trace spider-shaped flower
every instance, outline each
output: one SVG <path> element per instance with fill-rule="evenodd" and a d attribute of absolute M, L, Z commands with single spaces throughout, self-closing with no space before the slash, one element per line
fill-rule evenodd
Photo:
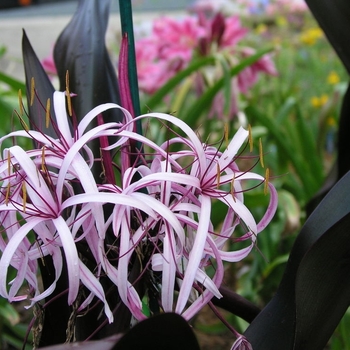
<path fill-rule="evenodd" d="M 140 320 L 146 317 L 142 301 L 145 295 L 150 299 L 149 311 L 176 311 L 188 320 L 215 296 L 219 298 L 224 274 L 223 261 L 237 262 L 247 256 L 255 244 L 257 236 L 271 220 L 278 204 L 275 188 L 264 177 L 249 171 L 241 171 L 238 167 L 239 150 L 248 137 L 248 132 L 241 127 L 223 151 L 202 143 L 196 134 L 186 123 L 171 115 L 158 113 L 149 113 L 132 119 L 128 111 L 114 104 L 106 104 L 95 108 L 85 116 L 72 132 L 68 122 L 64 93 L 54 92 L 54 104 L 59 138 L 49 137 L 41 131 L 27 130 L 14 132 L 0 139 L 1 144 L 5 138 L 22 136 L 32 138 L 39 147 L 28 151 L 16 146 L 5 149 L 0 163 L 1 185 L 0 213 L 4 238 L 0 242 L 2 256 L 0 262 L 0 294 L 12 301 L 26 299 L 27 295 L 17 295 L 25 279 L 34 293 L 31 299 L 34 303 L 51 294 L 62 271 L 63 259 L 66 260 L 69 280 L 68 291 L 68 304 L 76 300 L 80 286 L 84 286 L 92 293 L 81 302 L 79 310 L 85 309 L 95 295 L 105 304 L 105 313 L 111 323 L 113 319 L 100 279 L 104 275 L 114 283 L 121 299 L 136 319 Z M 111 144 L 102 150 L 113 153 L 116 183 L 95 180 L 90 168 L 97 162 L 88 146 L 90 141 L 98 138 L 109 140 Z M 244 203 L 244 184 L 248 180 L 258 181 L 270 189 L 270 203 L 263 217 L 258 223 Z M 135 122 L 147 119 L 151 124 L 157 121 L 175 135 L 160 145 L 133 131 Z M 55 282 L 46 290 L 39 292 L 36 276 L 36 261 L 51 254 L 55 269 Z M 87 130 L 90 121 L 108 108 L 120 108 L 126 117 L 124 123 L 106 123 Z M 134 163 L 122 164 L 129 145 L 137 143 L 144 145 L 144 154 L 133 155 Z M 212 206 L 218 202 L 225 212 L 224 222 L 219 229 L 213 225 Z M 18 271 L 8 290 L 6 286 L 9 265 Z M 226 247 L 229 241 L 248 242 L 244 247 L 236 250 L 234 244 Z M 244 228 L 241 237 L 237 233 L 237 226 Z M 87 250 L 91 260 L 86 264 Z M 208 273 L 215 266 L 215 274 Z"/>

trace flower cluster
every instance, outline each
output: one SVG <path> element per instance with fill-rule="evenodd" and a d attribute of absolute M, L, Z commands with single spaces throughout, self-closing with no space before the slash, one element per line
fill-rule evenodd
<path fill-rule="evenodd" d="M 143 302 L 145 296 L 154 296 L 160 310 L 176 312 L 189 319 L 214 296 L 219 298 L 224 272 L 223 261 L 236 262 L 247 256 L 254 246 L 258 235 L 272 219 L 277 205 L 276 189 L 268 182 L 268 176 L 264 177 L 250 171 L 241 171 L 238 167 L 239 150 L 248 137 L 248 132 L 241 127 L 223 150 L 202 143 L 196 134 L 187 124 L 171 115 L 156 113 L 145 114 L 133 119 L 129 112 L 116 104 L 107 103 L 93 109 L 73 128 L 67 115 L 65 93 L 55 92 L 53 100 L 56 122 L 50 116 L 50 110 L 46 111 L 47 123 L 52 122 L 58 138 L 46 135 L 43 130 L 29 130 L 15 131 L 1 138 L 0 145 L 7 139 L 26 137 L 34 140 L 36 147 L 27 151 L 16 145 L 4 149 L 0 164 L 0 212 L 1 224 L 0 247 L 0 295 L 11 301 L 30 299 L 33 305 L 52 293 L 62 272 L 64 259 L 67 267 L 69 287 L 67 291 L 68 304 L 73 304 L 83 286 L 90 292 L 80 303 L 78 311 L 83 311 L 96 296 L 103 303 L 106 316 L 112 323 L 113 314 L 107 301 L 105 291 L 101 283 L 101 277 L 108 278 L 116 287 L 121 299 L 137 320 L 146 318 Z M 263 217 L 257 222 L 244 203 L 245 184 L 247 180 L 263 184 L 270 193 L 270 203 Z M 91 170 L 95 162 L 104 160 L 95 158 L 88 143 L 95 139 L 109 140 L 109 144 L 101 151 L 109 151 L 116 155 L 113 174 L 102 174 L 100 183 L 95 180 Z M 134 132 L 134 123 L 138 120 L 156 119 L 174 135 L 160 146 L 148 138 Z M 37 261 L 51 255 L 56 279 L 46 290 L 40 290 L 37 275 Z M 120 108 L 124 115 L 123 123 L 112 122 L 90 127 L 90 123 L 106 110 Z M 226 215 L 220 228 L 214 227 L 212 220 L 213 203 L 219 203 Z M 144 149 L 143 154 L 134 154 L 135 164 L 122 163 L 134 142 L 142 143 Z M 8 282 L 9 267 L 17 271 L 14 279 Z M 145 288 L 137 288 L 138 283 L 145 280 Z M 115 176 L 115 184 L 105 181 Z M 86 254 L 89 254 L 89 266 L 86 265 Z M 21 288 L 26 281 L 27 289 Z"/>
<path fill-rule="evenodd" d="M 178 19 L 167 17 L 159 18 L 154 21 L 150 36 L 139 39 L 136 43 L 136 56 L 138 69 L 139 85 L 141 90 L 147 93 L 153 93 L 178 72 L 186 67 L 196 57 L 213 55 L 226 57 L 230 61 L 230 65 L 238 64 L 245 56 L 254 54 L 255 50 L 248 47 L 238 47 L 237 43 L 246 36 L 248 30 L 242 26 L 237 15 L 226 17 L 219 12 L 211 16 L 205 15 L 202 6 L 198 6 L 194 15 Z M 259 72 L 275 75 L 277 72 L 269 55 L 265 57 L 243 71 L 238 79 L 239 92 L 246 93 L 248 88 L 255 84 Z M 240 83 L 244 80 L 244 86 Z"/>
<path fill-rule="evenodd" d="M 266 1 L 266 10 L 267 14 L 272 15 L 274 15 L 282 13 L 302 13 L 306 11 L 308 11 L 308 7 L 305 1 L 301 0 L 276 0 L 274 1 Z"/>

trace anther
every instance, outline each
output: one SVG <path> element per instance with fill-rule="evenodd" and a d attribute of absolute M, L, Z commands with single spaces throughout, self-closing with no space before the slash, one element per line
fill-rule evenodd
<path fill-rule="evenodd" d="M 235 173 L 231 181 L 231 194 L 234 201 L 235 202 L 236 202 L 235 193 L 234 183 L 235 179 Z"/>
<path fill-rule="evenodd" d="M 6 195 L 5 198 L 5 205 L 7 206 L 9 201 L 10 193 L 11 189 L 11 186 L 10 181 L 7 185 Z"/>
<path fill-rule="evenodd" d="M 217 168 L 217 188 L 221 187 L 220 186 L 220 166 L 217 162 L 216 166 Z"/>
<path fill-rule="evenodd" d="M 229 141 L 228 138 L 229 132 L 229 128 L 228 123 L 225 123 L 224 126 L 224 136 L 225 140 L 226 148 L 228 148 Z"/>
<path fill-rule="evenodd" d="M 23 208 L 23 212 L 27 211 L 26 210 L 27 194 L 25 182 L 23 180 L 22 185 L 22 191 L 23 197 L 22 195 Z"/>
<path fill-rule="evenodd" d="M 19 89 L 18 94 L 19 105 L 20 113 L 21 117 L 24 113 L 23 106 L 22 91 L 23 90 Z"/>
<path fill-rule="evenodd" d="M 252 131 L 250 123 L 248 126 L 248 140 L 250 148 L 250 152 L 254 151 L 253 150 L 253 142 Z"/>
<path fill-rule="evenodd" d="M 49 97 L 47 100 L 46 106 L 45 123 L 46 128 L 49 128 L 50 122 L 50 115 L 51 101 Z"/>
<path fill-rule="evenodd" d="M 68 113 L 71 118 L 72 116 L 72 108 L 70 92 L 69 87 L 69 73 L 67 69 L 66 74 L 66 94 L 68 109 Z"/>
<path fill-rule="evenodd" d="M 264 168 L 263 150 L 262 141 L 260 137 L 259 139 L 259 151 L 260 163 L 263 168 Z"/>
<path fill-rule="evenodd" d="M 266 168 L 265 175 L 264 189 L 264 193 L 266 196 L 268 192 L 269 178 L 269 168 Z"/>
<path fill-rule="evenodd" d="M 30 95 L 30 106 L 32 106 L 34 102 L 35 92 L 35 81 L 33 76 L 31 79 Z"/>
<path fill-rule="evenodd" d="M 29 127 L 28 126 L 22 117 L 19 115 L 20 122 L 22 126 L 25 131 L 29 131 Z"/>
<path fill-rule="evenodd" d="M 44 174 L 46 171 L 45 156 L 45 147 L 42 147 L 41 163 L 41 169 Z"/>

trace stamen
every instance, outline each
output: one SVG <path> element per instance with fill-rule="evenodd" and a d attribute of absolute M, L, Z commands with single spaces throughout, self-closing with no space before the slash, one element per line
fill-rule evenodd
<path fill-rule="evenodd" d="M 28 126 L 24 120 L 19 114 L 18 116 L 20 120 L 20 122 L 24 130 L 28 132 L 29 131 L 29 127 Z"/>
<path fill-rule="evenodd" d="M 19 105 L 20 111 L 20 112 L 21 117 L 24 113 L 23 106 L 22 94 L 22 91 L 23 90 L 19 89 L 18 94 Z"/>
<path fill-rule="evenodd" d="M 27 211 L 26 210 L 26 208 L 27 194 L 25 182 L 23 180 L 22 185 L 22 191 L 23 195 L 22 199 L 23 205 L 23 212 Z"/>
<path fill-rule="evenodd" d="M 30 95 L 30 106 L 32 106 L 34 102 L 35 92 L 35 81 L 33 76 L 31 79 Z"/>
<path fill-rule="evenodd" d="M 39 244 L 38 240 L 36 240 L 36 244 L 38 249 L 40 252 L 40 258 L 43 266 L 45 267 L 45 262 L 44 257 L 41 246 Z"/>
<path fill-rule="evenodd" d="M 46 171 L 45 156 L 45 147 L 42 147 L 41 163 L 41 169 L 44 174 Z"/>
<path fill-rule="evenodd" d="M 250 152 L 254 151 L 253 150 L 253 142 L 252 131 L 250 123 L 248 126 L 248 140 L 250 148 Z"/>
<path fill-rule="evenodd" d="M 49 97 L 47 100 L 46 107 L 45 124 L 46 128 L 49 128 L 50 122 L 50 113 L 51 101 Z"/>
<path fill-rule="evenodd" d="M 68 109 L 68 113 L 71 118 L 72 116 L 72 109 L 71 98 L 69 88 L 69 73 L 67 69 L 66 74 L 66 94 Z"/>
<path fill-rule="evenodd" d="M 264 168 L 263 150 L 262 141 L 260 137 L 259 139 L 259 151 L 260 163 L 263 168 Z"/>
<path fill-rule="evenodd" d="M 266 168 L 265 175 L 264 190 L 264 195 L 267 195 L 268 191 L 269 179 L 269 168 Z"/>
<path fill-rule="evenodd" d="M 101 162 L 102 171 L 101 176 L 105 177 L 106 173 L 105 167 L 104 165 L 103 152 L 102 148 L 100 148 L 100 152 Z"/>
<path fill-rule="evenodd" d="M 220 166 L 217 162 L 216 166 L 217 168 L 217 187 L 219 190 L 220 184 Z"/>
<path fill-rule="evenodd" d="M 229 128 L 228 123 L 225 123 L 224 126 L 224 136 L 225 140 L 226 148 L 228 148 L 229 140 L 228 141 L 229 132 Z"/>
<path fill-rule="evenodd" d="M 7 186 L 6 194 L 5 199 L 5 205 L 7 206 L 9 202 L 9 201 L 11 186 L 10 181 Z"/>
<path fill-rule="evenodd" d="M 234 201 L 235 202 L 236 202 L 235 193 L 234 185 L 235 177 L 235 172 L 234 175 L 231 181 L 231 188 L 230 190 L 232 197 Z"/>

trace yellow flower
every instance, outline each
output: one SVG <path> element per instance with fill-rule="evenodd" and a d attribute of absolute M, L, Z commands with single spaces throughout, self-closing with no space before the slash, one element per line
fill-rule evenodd
<path fill-rule="evenodd" d="M 286 27 L 288 25 L 288 21 L 287 21 L 286 17 L 282 16 L 278 16 L 276 19 L 276 23 L 278 27 Z"/>
<path fill-rule="evenodd" d="M 319 108 L 323 106 L 327 103 L 328 99 L 328 96 L 325 94 L 323 94 L 319 97 L 315 96 L 311 98 L 311 105 L 315 108 Z"/>
<path fill-rule="evenodd" d="M 329 116 L 326 121 L 326 122 L 329 127 L 333 127 L 336 126 L 337 123 L 334 117 L 333 116 Z"/>
<path fill-rule="evenodd" d="M 310 103 L 311 101 L 311 105 L 315 108 L 318 108 L 320 104 L 319 102 L 319 98 L 315 96 L 313 98 L 312 96 Z"/>
<path fill-rule="evenodd" d="M 267 32 L 267 28 L 268 29 L 266 24 L 261 23 L 261 24 L 258 25 L 255 30 L 258 35 L 261 34 L 263 34 Z"/>
<path fill-rule="evenodd" d="M 335 85 L 335 84 L 339 83 L 340 79 L 339 75 L 334 71 L 331 71 L 328 76 L 327 79 L 327 83 L 331 85 Z"/>
<path fill-rule="evenodd" d="M 312 46 L 313 45 L 317 42 L 317 40 L 323 37 L 323 33 L 321 29 L 319 28 L 312 28 L 307 30 L 306 30 L 301 34 L 300 39 L 302 43 Z"/>

